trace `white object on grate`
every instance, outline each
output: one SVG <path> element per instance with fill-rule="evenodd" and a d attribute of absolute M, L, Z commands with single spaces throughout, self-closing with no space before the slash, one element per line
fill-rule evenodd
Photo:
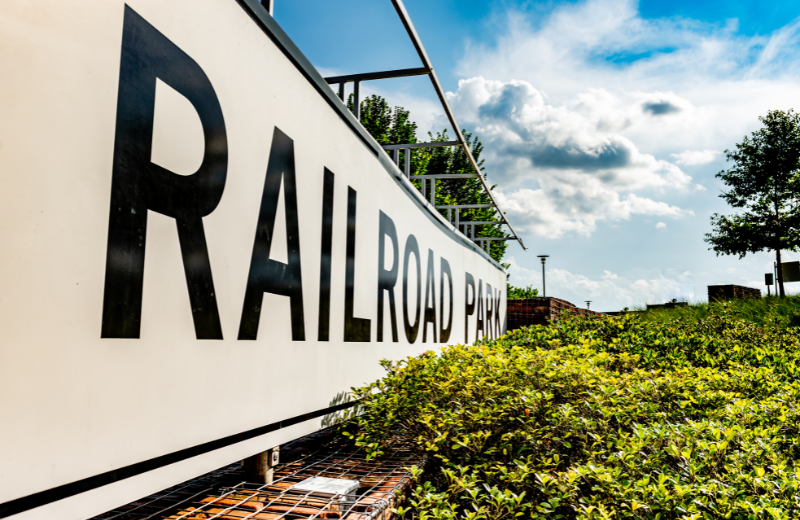
<path fill-rule="evenodd" d="M 355 493 L 358 489 L 360 485 L 359 481 L 347 479 L 338 479 L 323 477 L 310 477 L 290 487 L 289 491 L 297 491 L 311 494 L 313 496 L 324 498 L 336 498 L 341 508 L 345 510 L 355 503 Z"/>

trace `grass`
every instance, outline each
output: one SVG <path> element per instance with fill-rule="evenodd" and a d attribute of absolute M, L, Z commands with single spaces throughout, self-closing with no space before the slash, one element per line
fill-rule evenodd
<path fill-rule="evenodd" d="M 781 298 L 773 296 L 769 297 L 745 299 L 737 299 L 719 302 L 703 303 L 695 303 L 682 307 L 653 309 L 644 311 L 640 313 L 643 320 L 651 322 L 666 323 L 678 320 L 684 323 L 701 321 L 710 317 L 728 314 L 746 322 L 761 326 L 800 327 L 800 295 L 794 295 Z"/>

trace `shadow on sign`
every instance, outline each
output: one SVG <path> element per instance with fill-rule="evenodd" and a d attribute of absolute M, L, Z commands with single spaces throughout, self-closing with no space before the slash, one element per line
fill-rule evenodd
<path fill-rule="evenodd" d="M 360 413 L 360 406 L 356 404 L 355 406 L 341 410 L 325 415 L 322 420 L 321 427 L 325 428 L 345 422 Z M 350 394 L 347 392 L 341 392 L 336 394 L 329 404 L 330 407 L 350 402 Z"/>

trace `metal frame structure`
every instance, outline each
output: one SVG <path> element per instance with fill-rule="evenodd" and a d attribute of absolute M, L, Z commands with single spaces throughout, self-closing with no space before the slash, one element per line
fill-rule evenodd
<path fill-rule="evenodd" d="M 360 85 L 362 81 L 425 75 L 429 77 L 457 139 L 453 141 L 420 143 L 403 143 L 382 146 L 384 150 L 393 151 L 394 162 L 400 169 L 400 152 L 404 151 L 405 159 L 402 171 L 408 179 L 420 179 L 423 198 L 429 198 L 432 205 L 438 209 L 447 210 L 448 220 L 460 231 L 486 250 L 492 240 L 517 240 L 524 251 L 527 249 L 505 214 L 501 209 L 472 154 L 468 144 L 455 117 L 433 67 L 402 0 L 391 0 L 412 42 L 423 65 L 423 67 L 329 77 L 324 80 L 329 84 L 338 86 L 338 98 L 345 103 L 345 84 L 352 82 L 354 98 L 353 114 L 360 122 Z M 475 172 L 474 174 L 457 174 L 411 175 L 411 149 L 440 147 L 460 145 Z M 435 206 L 436 179 L 475 178 L 479 179 L 485 192 L 491 200 L 491 204 L 456 205 Z M 502 237 L 474 237 L 476 221 L 460 223 L 460 209 L 494 208 L 502 220 L 498 222 L 480 221 L 482 225 L 506 224 L 512 236 Z M 455 222 L 452 217 L 452 210 L 455 210 Z M 270 2 L 270 13 L 273 0 L 263 0 Z M 461 225 L 465 225 L 465 230 L 461 231 Z"/>

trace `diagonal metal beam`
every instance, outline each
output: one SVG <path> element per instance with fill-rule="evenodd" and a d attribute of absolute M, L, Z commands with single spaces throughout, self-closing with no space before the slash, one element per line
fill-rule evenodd
<path fill-rule="evenodd" d="M 523 242 L 498 204 L 479 168 L 463 135 L 460 127 L 450 107 L 443 89 L 440 83 L 430 60 L 415 29 L 402 0 L 391 0 L 394 6 L 425 68 L 429 71 L 429 76 L 452 127 L 469 161 L 477 173 L 485 190 L 504 222 L 517 239 L 523 249 L 527 250 Z"/>
<path fill-rule="evenodd" d="M 394 78 L 416 76 L 429 74 L 429 70 L 423 67 L 418 68 L 400 69 L 396 70 L 377 72 L 355 74 L 349 75 L 337 76 L 324 78 L 327 83 L 332 84 L 352 82 Z"/>
<path fill-rule="evenodd" d="M 494 204 L 465 204 L 461 205 L 448 205 L 436 206 L 436 209 L 483 209 L 494 208 L 497 206 Z M 500 224 L 503 222 L 494 222 L 494 224 Z M 461 222 L 467 224 L 470 222 Z"/>
<path fill-rule="evenodd" d="M 390 145 L 384 145 L 381 147 L 385 150 L 403 149 L 412 148 L 434 148 L 438 147 L 459 146 L 461 145 L 460 141 L 443 141 L 439 142 L 411 143 L 392 144 Z"/>
<path fill-rule="evenodd" d="M 479 175 L 472 173 L 474 174 L 435 174 L 413 175 L 409 177 L 412 179 L 456 179 L 477 178 Z M 502 224 L 502 222 L 495 222 L 499 224 Z"/>

